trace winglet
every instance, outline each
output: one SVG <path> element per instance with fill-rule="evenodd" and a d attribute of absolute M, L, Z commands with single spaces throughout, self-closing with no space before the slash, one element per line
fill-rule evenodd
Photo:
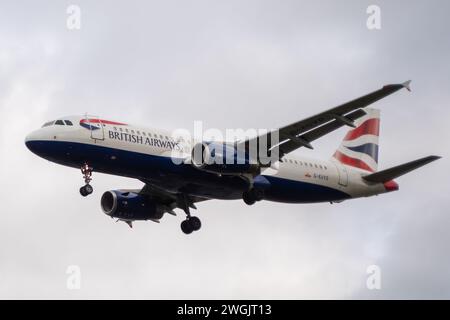
<path fill-rule="evenodd" d="M 411 81 L 412 80 L 409 80 L 407 81 L 403 83 L 402 82 L 402 86 L 408 90 L 410 93 L 411 91 L 410 85 Z"/>

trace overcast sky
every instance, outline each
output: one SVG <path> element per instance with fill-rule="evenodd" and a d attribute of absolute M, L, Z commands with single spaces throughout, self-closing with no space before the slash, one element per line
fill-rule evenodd
<path fill-rule="evenodd" d="M 450 298 L 449 213 L 450 149 L 449 145 L 450 51 L 449 1 L 83 1 L 1 1 L 0 6 L 0 153 L 0 298 L 180 298 L 275 298 Z M 385 84 L 412 80 L 412 93 L 403 90 L 373 105 L 381 110 L 380 169 L 431 154 L 438 154 L 445 158 L 399 179 L 400 192 L 335 204 L 294 205 L 261 202 L 249 208 L 241 201 L 210 201 L 199 204 L 197 214 L 203 221 L 203 230 L 186 237 L 178 227 L 185 215 L 166 216 L 159 225 L 151 222 L 136 223 L 133 230 L 101 213 L 100 198 L 105 190 L 143 186 L 139 181 L 94 173 L 94 195 L 82 199 L 78 190 L 83 183 L 80 172 L 40 159 L 27 150 L 23 142 L 26 134 L 52 119 L 65 115 L 89 113 L 115 120 L 168 129 L 193 128 L 194 120 L 202 120 L 207 128 L 275 128 L 371 92 Z M 315 151 L 300 149 L 298 154 L 327 159 L 335 151 L 347 129 L 342 129 L 315 142 Z M 366 8 L 373 3 L 381 7 L 381 30 L 368 30 Z M 366 289 L 367 267 L 374 264 L 381 268 L 381 290 Z M 67 8 L 72 3 L 81 8 L 81 30 L 67 30 Z M 76 264 L 81 270 L 81 290 L 67 290 L 67 266 Z"/>

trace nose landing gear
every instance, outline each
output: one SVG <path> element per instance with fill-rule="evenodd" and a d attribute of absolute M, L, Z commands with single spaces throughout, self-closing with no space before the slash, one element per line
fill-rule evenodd
<path fill-rule="evenodd" d="M 81 187 L 80 190 L 80 194 L 84 197 L 85 197 L 93 193 L 93 188 L 89 183 L 91 182 L 92 178 L 92 174 L 93 168 L 91 167 L 86 163 L 81 167 L 81 171 L 83 175 L 84 183 L 85 181 L 85 186 Z"/>

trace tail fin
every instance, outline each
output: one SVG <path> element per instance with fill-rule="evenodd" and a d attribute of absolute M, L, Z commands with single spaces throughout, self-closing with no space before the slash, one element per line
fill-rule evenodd
<path fill-rule="evenodd" d="M 333 157 L 343 164 L 361 169 L 372 172 L 376 172 L 378 165 L 379 133 L 380 121 L 380 111 L 377 109 L 365 108 L 366 115 L 355 121 L 355 129 L 349 130 L 341 144 L 334 154 Z"/>

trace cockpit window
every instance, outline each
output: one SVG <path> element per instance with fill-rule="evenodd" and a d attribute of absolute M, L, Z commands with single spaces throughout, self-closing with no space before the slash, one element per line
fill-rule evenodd
<path fill-rule="evenodd" d="M 68 120 L 57 120 L 55 121 L 51 121 L 46 123 L 41 127 L 48 127 L 54 125 L 62 125 L 73 126 L 73 125 L 72 121 Z"/>
<path fill-rule="evenodd" d="M 46 123 L 41 127 L 47 127 L 53 125 L 55 121 L 51 121 Z"/>

